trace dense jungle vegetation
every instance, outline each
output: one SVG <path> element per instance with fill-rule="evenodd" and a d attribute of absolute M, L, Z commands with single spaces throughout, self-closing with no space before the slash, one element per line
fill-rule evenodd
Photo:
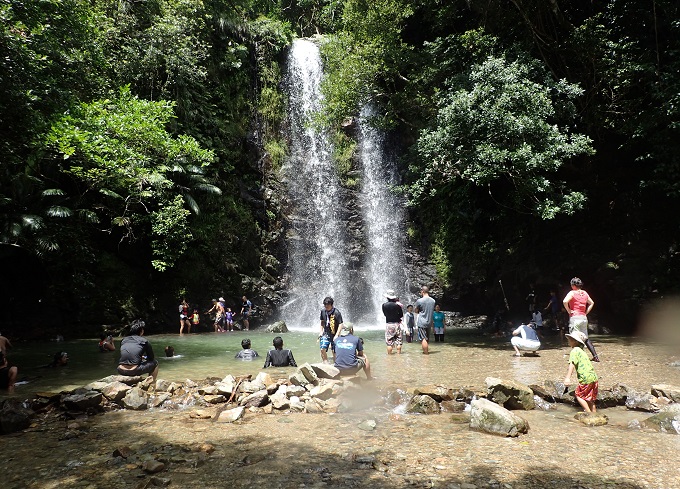
<path fill-rule="evenodd" d="M 275 287 L 282 236 L 280 210 L 266 195 L 277 192 L 276 173 L 287 152 L 281 129 L 285 108 L 281 71 L 286 46 L 297 36 L 323 35 L 325 111 L 318 120 L 335 130 L 367 100 L 379 105 L 386 116 L 375 122 L 389 129 L 402 157 L 403 187 L 410 204 L 409 241 L 432 259 L 449 297 L 460 297 L 469 310 L 493 310 L 501 304 L 499 279 L 518 308 L 531 282 L 546 300 L 548 290 L 579 274 L 611 329 L 631 330 L 641 305 L 678 291 L 680 184 L 680 2 L 671 0 L 579 2 L 524 0 L 232 0 L 0 0 L 0 236 L 5 304 L 15 324 L 115 324 L 143 313 L 173 323 L 176 298 L 188 292 L 197 301 L 219 293 L 235 300 L 244 292 L 257 297 L 263 287 Z"/>

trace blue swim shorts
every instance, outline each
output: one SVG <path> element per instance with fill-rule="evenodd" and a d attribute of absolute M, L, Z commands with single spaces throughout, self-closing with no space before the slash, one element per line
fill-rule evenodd
<path fill-rule="evenodd" d="M 335 345 L 330 336 L 328 335 L 322 335 L 319 341 L 321 350 L 328 350 L 329 345 L 334 353 L 335 349 Z"/>

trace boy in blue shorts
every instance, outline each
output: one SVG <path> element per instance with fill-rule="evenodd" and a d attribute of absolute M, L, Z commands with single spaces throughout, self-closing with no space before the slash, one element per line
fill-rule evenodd
<path fill-rule="evenodd" d="M 334 306 L 334 302 L 332 297 L 326 297 L 323 302 L 324 307 L 321 311 L 320 318 L 320 329 L 319 340 L 321 356 L 323 363 L 328 363 L 327 352 L 330 345 L 333 355 L 334 362 L 336 357 L 335 346 L 334 341 L 343 329 L 343 321 L 341 313 Z"/>

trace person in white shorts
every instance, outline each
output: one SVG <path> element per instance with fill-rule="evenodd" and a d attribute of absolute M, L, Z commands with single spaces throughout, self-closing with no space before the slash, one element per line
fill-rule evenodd
<path fill-rule="evenodd" d="M 522 324 L 512 332 L 513 336 L 511 340 L 511 344 L 516 352 L 514 356 L 521 356 L 520 350 L 522 350 L 534 352 L 540 349 L 541 344 L 536 332 L 530 325 Z"/>

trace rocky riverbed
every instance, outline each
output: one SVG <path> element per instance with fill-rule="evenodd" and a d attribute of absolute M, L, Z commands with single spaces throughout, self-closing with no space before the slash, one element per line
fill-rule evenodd
<path fill-rule="evenodd" d="M 301 369 L 197 380 L 175 381 L 108 378 L 66 393 L 41 393 L 25 405 L 34 412 L 25 429 L 1 436 L 0 454 L 5 462 L 3 488 L 102 487 L 138 488 L 149 487 L 366 487 L 519 488 L 680 487 L 678 417 L 677 367 L 671 367 L 674 358 L 664 355 L 647 364 L 639 377 L 618 376 L 619 383 L 601 382 L 600 417 L 578 420 L 570 391 L 553 378 L 537 381 L 538 371 L 522 381 L 515 368 L 503 370 L 498 364 L 478 371 L 477 382 L 464 385 L 451 380 L 431 383 L 366 382 L 356 378 L 337 377 L 332 369 L 321 365 L 305 365 Z M 490 409 L 518 422 L 502 436 L 487 434 L 474 417 Z M 564 351 L 555 348 L 542 353 L 544 363 L 563 363 Z M 632 349 L 612 343 L 606 347 L 612 361 Z M 644 363 L 653 357 L 640 343 L 634 348 L 647 354 L 630 358 L 631 363 Z M 667 374 L 666 383 L 641 385 L 647 379 L 659 380 L 658 371 Z M 468 345 L 472 357 L 484 353 Z M 531 365 L 533 358 L 510 359 Z M 17 407 L 19 400 L 10 400 L 4 405 Z M 597 365 L 604 372 L 615 366 Z M 475 377 L 468 370 L 463 377 Z"/>

